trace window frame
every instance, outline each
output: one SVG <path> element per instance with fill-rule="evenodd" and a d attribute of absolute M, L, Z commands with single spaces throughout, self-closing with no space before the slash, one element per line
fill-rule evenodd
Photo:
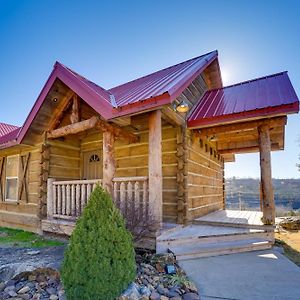
<path fill-rule="evenodd" d="M 11 155 L 6 157 L 5 172 L 5 196 L 4 198 L 5 202 L 11 202 L 15 203 L 19 201 L 18 197 L 19 185 L 19 181 L 20 163 L 20 155 L 18 154 L 14 155 Z M 17 192 L 16 199 L 11 199 L 7 198 L 7 179 L 17 179 Z M 12 157 L 17 157 L 18 161 L 17 162 L 17 175 L 15 176 L 7 176 L 7 170 L 8 162 L 9 158 L 14 158 Z"/>

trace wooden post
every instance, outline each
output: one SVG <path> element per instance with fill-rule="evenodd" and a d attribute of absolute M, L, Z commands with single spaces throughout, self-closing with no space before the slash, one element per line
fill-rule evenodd
<path fill-rule="evenodd" d="M 53 182 L 56 180 L 53 178 L 48 178 L 47 183 L 47 219 L 49 220 L 53 219 L 53 204 L 54 199 L 53 190 Z"/>
<path fill-rule="evenodd" d="M 262 125 L 258 127 L 259 141 L 260 157 L 261 179 L 261 187 L 263 219 L 262 221 L 266 225 L 270 225 L 275 223 L 275 210 L 273 188 L 272 182 L 271 165 L 271 147 L 269 127 L 268 125 Z"/>
<path fill-rule="evenodd" d="M 162 207 L 163 203 L 162 196 L 162 142 L 161 116 L 161 110 L 157 110 L 150 113 L 149 116 L 149 165 L 149 206 L 151 214 L 153 214 L 153 218 L 155 218 L 160 227 L 162 224 Z"/>
<path fill-rule="evenodd" d="M 115 160 L 114 145 L 115 138 L 113 132 L 108 130 L 104 131 L 103 132 L 103 187 L 112 195 L 113 188 L 113 184 L 112 179 L 114 178 L 116 166 Z"/>
<path fill-rule="evenodd" d="M 177 217 L 177 224 L 187 224 L 188 220 L 187 219 L 188 212 L 187 201 L 188 192 L 187 187 L 188 178 L 187 177 L 187 139 L 186 128 L 179 126 L 177 129 L 177 154 L 176 152 L 177 160 Z"/>

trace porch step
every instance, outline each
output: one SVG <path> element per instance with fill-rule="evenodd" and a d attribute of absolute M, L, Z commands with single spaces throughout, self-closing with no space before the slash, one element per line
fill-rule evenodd
<path fill-rule="evenodd" d="M 215 256 L 245 252 L 269 249 L 272 247 L 273 243 L 270 241 L 262 239 L 248 239 L 244 240 L 226 242 L 210 243 L 207 244 L 197 243 L 170 247 L 168 250 L 175 254 L 177 261 L 186 260 L 204 257 L 208 257 Z"/>
<path fill-rule="evenodd" d="M 239 223 L 234 223 L 218 221 L 209 221 L 205 220 L 195 219 L 193 222 L 193 224 L 203 225 L 216 226 L 220 227 L 221 226 L 225 227 L 244 228 L 257 229 L 261 229 L 265 230 L 272 231 L 275 229 L 275 225 L 259 225 L 255 224 Z"/>
<path fill-rule="evenodd" d="M 156 249 L 158 253 L 162 253 L 167 252 L 167 250 L 173 247 L 187 246 L 192 245 L 205 245 L 214 243 L 225 242 L 232 242 L 253 239 L 259 239 L 274 242 L 274 233 L 260 229 L 225 227 L 220 226 L 198 225 L 193 224 L 171 233 L 163 234 L 157 238 Z"/>

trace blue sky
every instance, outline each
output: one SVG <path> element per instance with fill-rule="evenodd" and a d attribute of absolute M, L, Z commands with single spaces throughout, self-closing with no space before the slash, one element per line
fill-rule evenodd
<path fill-rule="evenodd" d="M 225 84 L 229 84 L 287 70 L 297 93 L 300 95 L 300 24 L 299 20 L 300 6 L 297 1 L 166 1 L 61 1 L 0 0 L 0 54 L 1 58 L 0 75 L 0 121 L 21 126 L 52 69 L 54 62 L 58 60 L 106 88 L 111 87 L 159 69 L 216 49 L 219 51 L 219 58 Z M 273 176 L 277 178 L 300 178 L 300 173 L 295 166 L 298 161 L 300 130 L 300 117 L 296 115 L 289 117 L 285 140 L 285 151 L 272 152 Z M 259 163 L 257 154 L 249 155 L 238 155 L 235 163 L 226 164 L 226 176 L 251 177 L 259 177 Z"/>

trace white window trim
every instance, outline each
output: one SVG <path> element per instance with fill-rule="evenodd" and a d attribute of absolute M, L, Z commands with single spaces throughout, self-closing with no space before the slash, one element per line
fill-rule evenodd
<path fill-rule="evenodd" d="M 6 157 L 5 174 L 5 201 L 8 202 L 17 202 L 19 201 L 18 197 L 19 185 L 19 179 L 20 159 L 20 155 L 16 154 L 18 155 L 14 155 L 8 156 Z M 12 199 L 6 198 L 7 194 L 7 179 L 17 179 L 17 199 Z M 17 176 L 8 176 L 7 178 L 6 174 L 7 162 L 9 158 L 13 158 L 11 157 L 18 157 L 17 172 Z"/>

